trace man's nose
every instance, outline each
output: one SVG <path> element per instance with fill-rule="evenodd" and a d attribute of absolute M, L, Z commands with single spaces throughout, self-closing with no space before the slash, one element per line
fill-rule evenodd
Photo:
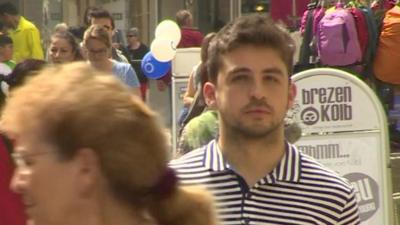
<path fill-rule="evenodd" d="M 55 57 L 58 57 L 56 58 L 60 57 L 61 53 L 61 51 L 57 51 L 55 55 Z"/>
<path fill-rule="evenodd" d="M 252 97 L 257 98 L 255 99 L 260 99 L 265 97 L 265 86 L 264 88 L 262 80 L 260 80 L 254 79 L 250 88 L 251 96 Z"/>

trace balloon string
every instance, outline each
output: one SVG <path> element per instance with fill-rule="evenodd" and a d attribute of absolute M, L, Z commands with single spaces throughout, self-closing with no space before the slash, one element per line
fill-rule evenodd
<path fill-rule="evenodd" d="M 171 47 L 175 52 L 177 49 L 178 48 L 174 46 L 174 42 L 172 41 L 170 43 L 171 45 Z"/>

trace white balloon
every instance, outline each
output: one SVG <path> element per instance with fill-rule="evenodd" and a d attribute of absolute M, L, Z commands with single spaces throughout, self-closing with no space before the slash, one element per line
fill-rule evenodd
<path fill-rule="evenodd" d="M 172 40 L 161 38 L 156 38 L 156 40 L 155 38 L 151 44 L 150 49 L 150 50 L 153 55 L 155 59 L 161 62 L 165 62 L 170 61 L 174 58 L 176 53 L 176 49 L 173 45 L 173 44 Z"/>
<path fill-rule="evenodd" d="M 172 41 L 174 48 L 179 44 L 181 37 L 181 32 L 179 27 L 174 21 L 170 20 L 164 20 L 156 27 L 155 34 L 155 38 L 158 39 L 158 38 L 170 40 Z"/>

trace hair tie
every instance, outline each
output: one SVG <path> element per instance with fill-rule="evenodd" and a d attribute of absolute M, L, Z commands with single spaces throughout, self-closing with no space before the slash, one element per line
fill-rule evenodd
<path fill-rule="evenodd" d="M 154 193 L 158 198 L 163 199 L 168 197 L 174 192 L 177 185 L 178 180 L 175 171 L 171 168 L 168 167 L 164 173 L 152 188 L 152 193 Z"/>

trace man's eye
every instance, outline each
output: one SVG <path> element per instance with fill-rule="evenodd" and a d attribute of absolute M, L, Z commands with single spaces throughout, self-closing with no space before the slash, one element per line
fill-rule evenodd
<path fill-rule="evenodd" d="M 265 76 L 264 80 L 265 80 L 269 82 L 279 82 L 279 80 L 276 76 L 268 75 L 266 76 Z"/>
<path fill-rule="evenodd" d="M 243 74 L 238 74 L 240 75 L 235 75 L 232 79 L 232 81 L 243 81 L 247 79 L 249 77 L 247 75 Z"/>

